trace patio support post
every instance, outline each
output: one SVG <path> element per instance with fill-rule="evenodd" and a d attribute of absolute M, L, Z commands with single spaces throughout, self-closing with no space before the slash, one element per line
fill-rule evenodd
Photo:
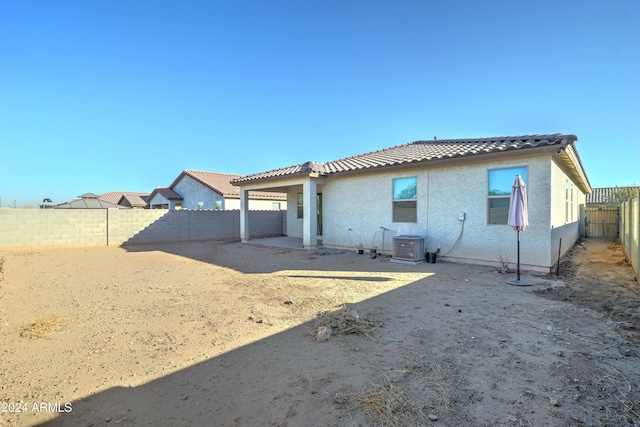
<path fill-rule="evenodd" d="M 248 190 L 240 189 L 240 234 L 241 242 L 246 242 L 250 239 L 249 230 L 249 225 Z"/>
<path fill-rule="evenodd" d="M 317 184 L 315 179 L 311 178 L 303 183 L 303 244 L 305 249 L 315 249 L 317 246 Z"/>

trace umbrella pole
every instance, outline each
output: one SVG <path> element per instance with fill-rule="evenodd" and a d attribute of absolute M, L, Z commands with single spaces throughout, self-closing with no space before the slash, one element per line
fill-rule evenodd
<path fill-rule="evenodd" d="M 517 230 L 517 280 L 520 281 L 520 230 Z"/>

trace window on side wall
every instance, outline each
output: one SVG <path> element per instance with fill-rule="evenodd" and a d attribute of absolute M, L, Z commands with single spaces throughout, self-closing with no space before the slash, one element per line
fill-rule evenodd
<path fill-rule="evenodd" d="M 510 199 L 512 188 L 516 175 L 520 175 L 527 186 L 527 167 L 517 167 L 488 170 L 488 224 L 507 224 Z"/>
<path fill-rule="evenodd" d="M 393 206 L 393 222 L 417 222 L 417 177 L 408 177 L 406 178 L 399 178 L 393 179 L 393 198 L 392 202 Z"/>
<path fill-rule="evenodd" d="M 574 221 L 574 188 L 572 183 L 570 187 L 571 192 L 570 197 L 570 221 Z"/>
<path fill-rule="evenodd" d="M 565 223 L 569 223 L 569 184 L 567 179 L 565 182 Z"/>
<path fill-rule="evenodd" d="M 297 217 L 298 219 L 302 219 L 304 210 L 303 209 L 303 193 L 297 193 Z"/>

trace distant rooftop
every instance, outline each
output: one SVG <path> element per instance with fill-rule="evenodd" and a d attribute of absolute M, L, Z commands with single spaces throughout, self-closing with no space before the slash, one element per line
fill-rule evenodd
<path fill-rule="evenodd" d="M 614 187 L 592 188 L 592 192 L 586 195 L 586 204 L 606 204 L 615 201 L 616 192 L 621 190 L 628 189 L 635 189 L 640 190 L 640 187 L 632 186 L 624 186 L 622 187 Z"/>

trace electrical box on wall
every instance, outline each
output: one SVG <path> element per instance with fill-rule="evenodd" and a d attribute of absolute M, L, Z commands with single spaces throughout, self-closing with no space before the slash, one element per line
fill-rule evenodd
<path fill-rule="evenodd" d="M 459 213 L 458 219 L 460 220 L 458 221 L 464 221 L 465 219 L 465 213 Z"/>

